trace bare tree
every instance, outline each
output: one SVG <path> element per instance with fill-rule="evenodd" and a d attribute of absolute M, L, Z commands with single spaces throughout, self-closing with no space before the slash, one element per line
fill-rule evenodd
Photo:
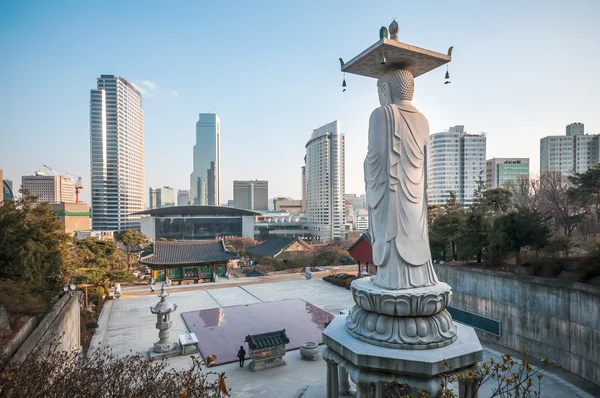
<path fill-rule="evenodd" d="M 577 198 L 570 194 L 572 184 L 566 176 L 559 172 L 553 171 L 541 173 L 539 181 L 539 189 L 538 210 L 550 214 L 555 228 L 564 234 L 564 236 L 570 237 L 573 232 L 583 220 L 587 213 L 585 209 Z"/>

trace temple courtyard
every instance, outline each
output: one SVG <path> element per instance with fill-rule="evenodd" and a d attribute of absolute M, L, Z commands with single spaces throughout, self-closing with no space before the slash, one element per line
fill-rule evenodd
<path fill-rule="evenodd" d="M 336 316 L 354 304 L 349 290 L 329 284 L 321 279 L 302 280 L 298 277 L 294 280 L 253 283 L 248 277 L 237 280 L 222 280 L 218 283 L 168 288 L 168 303 L 177 305 L 177 310 L 172 315 L 171 339 L 175 340 L 188 330 L 182 314 L 203 310 L 240 306 L 236 311 L 243 311 L 243 307 L 264 302 L 273 302 L 281 300 L 300 299 Z M 232 390 L 232 397 L 326 397 L 326 365 L 323 360 L 313 361 L 304 360 L 297 349 L 287 352 L 284 358 L 288 365 L 253 373 L 247 366 L 250 361 L 246 359 L 246 368 L 240 368 L 237 362 L 213 366 L 209 370 L 215 372 L 226 372 L 227 384 Z M 148 353 L 154 342 L 158 340 L 158 332 L 155 327 L 156 317 L 149 311 L 159 300 L 155 294 L 142 295 L 142 289 L 135 288 L 129 293 L 125 288 L 123 298 L 106 302 L 99 320 L 99 326 L 90 347 L 109 347 L 117 354 L 128 355 L 130 351 Z M 590 383 L 559 368 L 554 368 L 543 371 L 542 388 L 542 397 L 593 397 L 596 393 Z M 499 361 L 502 348 L 482 342 L 484 361 L 493 357 Z M 173 357 L 167 360 L 170 366 L 182 368 L 191 366 L 190 355 Z M 225 347 L 220 350 L 229 348 L 233 357 L 241 345 L 248 346 L 242 341 L 236 342 L 227 340 Z M 480 397 L 489 397 L 492 384 L 483 386 Z M 274 330 L 268 325 L 264 325 L 264 333 Z M 280 317 L 291 316 L 283 310 Z M 223 326 L 225 331 L 228 322 L 220 322 Z M 235 327 L 240 328 L 243 323 L 238 322 Z M 215 352 L 206 352 L 209 356 Z"/>

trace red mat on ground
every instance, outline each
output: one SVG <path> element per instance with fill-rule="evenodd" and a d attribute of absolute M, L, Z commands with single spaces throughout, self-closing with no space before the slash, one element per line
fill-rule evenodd
<path fill-rule="evenodd" d="M 198 339 L 201 353 L 204 358 L 213 354 L 217 355 L 216 365 L 238 361 L 237 352 L 242 344 L 248 353 L 248 346 L 244 341 L 247 334 L 256 334 L 285 329 L 290 342 L 286 347 L 287 351 L 299 348 L 303 342 L 312 341 L 322 343 L 321 333 L 327 323 L 335 317 L 324 310 L 300 299 L 284 300 L 210 309 L 181 313 L 189 331 L 195 333 Z"/>

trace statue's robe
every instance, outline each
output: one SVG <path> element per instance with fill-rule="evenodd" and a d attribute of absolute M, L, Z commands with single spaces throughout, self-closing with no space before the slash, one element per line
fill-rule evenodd
<path fill-rule="evenodd" d="M 427 217 L 427 185 L 426 156 L 429 127 L 426 118 L 414 107 L 408 103 L 399 105 L 393 104 L 383 106 L 375 110 L 370 117 L 368 152 L 364 165 L 367 202 L 369 217 L 369 228 L 372 239 L 373 261 L 378 267 L 377 275 L 372 279 L 375 284 L 388 289 L 399 289 L 437 285 L 437 278 L 432 265 L 428 234 Z"/>

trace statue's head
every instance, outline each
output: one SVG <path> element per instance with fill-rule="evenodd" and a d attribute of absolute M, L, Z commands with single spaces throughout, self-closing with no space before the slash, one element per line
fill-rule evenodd
<path fill-rule="evenodd" d="M 412 73 L 403 69 L 394 69 L 386 72 L 378 79 L 377 83 L 379 96 L 380 105 L 386 105 L 404 100 L 412 100 L 414 91 L 414 79 Z"/>

